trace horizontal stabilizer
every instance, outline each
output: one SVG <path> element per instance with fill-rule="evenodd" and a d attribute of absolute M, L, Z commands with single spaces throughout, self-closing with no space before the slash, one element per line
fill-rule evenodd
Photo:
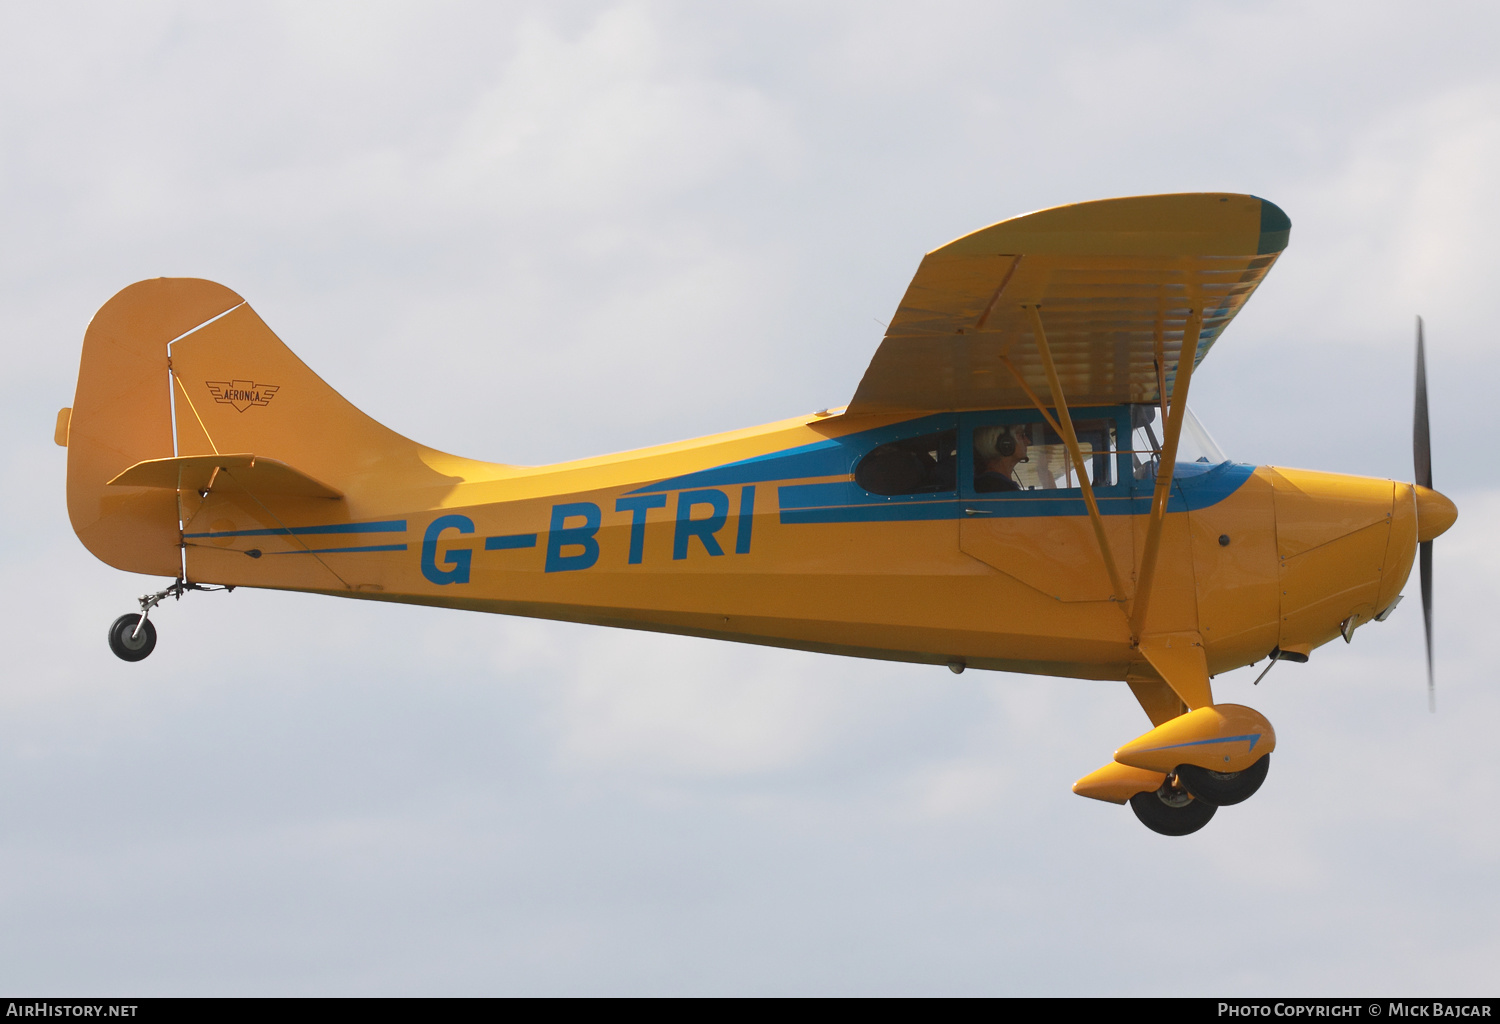
<path fill-rule="evenodd" d="M 107 482 L 109 486 L 130 486 L 192 491 L 202 493 L 230 483 L 254 495 L 338 499 L 343 497 L 342 493 L 280 461 L 248 454 L 202 455 L 148 460 L 137 463 Z"/>

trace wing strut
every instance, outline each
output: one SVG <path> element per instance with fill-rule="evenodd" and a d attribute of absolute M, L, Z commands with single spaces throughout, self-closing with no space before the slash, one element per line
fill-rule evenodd
<path fill-rule="evenodd" d="M 1177 368 L 1166 419 L 1161 457 L 1158 465 L 1152 505 L 1130 624 L 1133 641 L 1138 642 L 1143 629 L 1151 595 L 1163 527 L 1185 413 L 1189 388 L 1196 359 L 1202 323 L 1202 308 L 1189 312 L 1179 353 Z M 1167 398 L 1164 391 L 1160 398 L 1166 404 Z M 1165 375 L 1163 365 L 1160 373 L 1163 379 Z"/>
<path fill-rule="evenodd" d="M 1045 404 L 1030 386 L 1024 377 L 1007 356 L 1002 354 L 999 358 L 1010 371 L 1025 394 L 1029 398 L 1051 428 L 1060 436 L 1064 436 L 1063 429 L 1047 408 Z"/>
<path fill-rule="evenodd" d="M 1029 313 L 1035 338 L 1050 388 L 1057 417 L 1054 427 L 1059 427 L 1079 480 L 1094 531 L 1111 583 L 1113 600 L 1123 605 L 1126 598 L 1082 455 L 1042 322 L 1039 305 L 1033 304 L 1022 307 Z M 1047 412 L 1037 403 L 1044 416 Z"/>
<path fill-rule="evenodd" d="M 1168 393 L 1165 381 L 1165 360 L 1163 335 L 1164 327 L 1160 316 L 1158 316 L 1153 342 L 1155 370 L 1158 386 L 1158 405 L 1160 410 L 1163 429 L 1166 427 L 1168 410 Z"/>

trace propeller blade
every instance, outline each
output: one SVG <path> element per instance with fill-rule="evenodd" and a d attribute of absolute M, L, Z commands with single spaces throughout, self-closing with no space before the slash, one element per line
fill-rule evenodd
<path fill-rule="evenodd" d="M 1435 712 L 1435 684 L 1433 664 L 1432 578 L 1432 541 L 1426 541 L 1419 544 L 1420 584 L 1425 633 L 1428 677 L 1429 712 Z"/>
<path fill-rule="evenodd" d="M 1417 322 L 1416 375 L 1413 442 L 1414 446 L 1415 482 L 1423 487 L 1432 488 L 1431 454 L 1428 409 L 1428 401 L 1423 332 L 1423 321 L 1419 315 Z"/>
<path fill-rule="evenodd" d="M 1431 454 L 1423 322 L 1419 315 L 1417 321 L 1416 372 L 1413 442 L 1415 481 L 1418 485 L 1432 489 Z M 1419 546 L 1420 583 L 1427 656 L 1429 710 L 1435 713 L 1435 680 L 1433 664 L 1432 576 L 1432 541 L 1424 541 Z"/>

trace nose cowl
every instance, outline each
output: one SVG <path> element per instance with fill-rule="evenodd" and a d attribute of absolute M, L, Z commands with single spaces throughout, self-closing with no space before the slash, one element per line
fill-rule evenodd
<path fill-rule="evenodd" d="M 1417 539 L 1421 542 L 1431 541 L 1449 529 L 1456 520 L 1457 512 L 1455 504 L 1443 494 L 1427 487 L 1414 485 L 1417 516 Z"/>

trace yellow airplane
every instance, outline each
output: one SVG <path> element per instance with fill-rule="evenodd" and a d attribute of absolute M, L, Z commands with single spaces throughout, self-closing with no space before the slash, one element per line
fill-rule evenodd
<path fill-rule="evenodd" d="M 174 579 L 110 626 L 109 645 L 125 661 L 145 659 L 157 640 L 149 614 L 162 600 L 198 590 L 254 586 L 635 628 L 877 659 L 1115 681 L 1129 685 L 1153 727 L 1073 786 L 1079 795 L 1130 805 L 1144 824 L 1162 834 L 1186 835 L 1260 787 L 1276 740 L 1270 723 L 1254 709 L 1213 701 L 1213 676 L 1263 659 L 1305 661 L 1313 649 L 1393 611 L 1420 548 L 1431 688 L 1431 542 L 1457 518 L 1454 504 L 1431 487 L 1422 342 L 1417 343 L 1416 484 L 1235 463 L 1225 458 L 1186 407 L 1194 371 L 1289 241 L 1290 221 L 1275 204 L 1245 194 L 1185 194 L 1114 199 L 1053 208 L 994 224 L 926 254 L 850 404 L 750 429 L 542 468 L 473 461 L 419 446 L 362 414 L 292 354 L 237 293 L 202 279 L 154 279 L 128 286 L 98 310 L 85 335 L 75 401 L 57 417 L 56 440 L 68 448 L 67 497 L 71 523 L 84 546 L 112 567 Z"/>

